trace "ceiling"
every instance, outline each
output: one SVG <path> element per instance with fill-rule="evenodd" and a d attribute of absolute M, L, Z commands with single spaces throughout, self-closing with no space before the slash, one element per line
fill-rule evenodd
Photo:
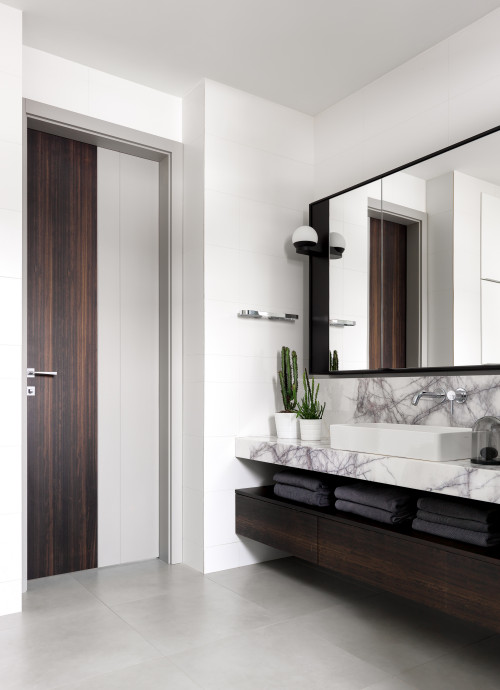
<path fill-rule="evenodd" d="M 310 114 L 317 113 L 500 6 L 499 0 L 344 0 L 0 0 L 5 4 L 24 10 L 24 44 L 178 96 L 183 96 L 204 76 Z"/>

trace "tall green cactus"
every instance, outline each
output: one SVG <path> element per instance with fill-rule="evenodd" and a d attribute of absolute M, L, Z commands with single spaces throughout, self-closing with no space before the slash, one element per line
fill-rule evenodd
<path fill-rule="evenodd" d="M 295 351 L 292 351 L 290 358 L 290 348 L 283 346 L 281 350 L 281 369 L 279 372 L 280 385 L 284 408 L 284 412 L 292 412 L 295 410 L 297 403 L 298 377 L 297 356 Z"/>

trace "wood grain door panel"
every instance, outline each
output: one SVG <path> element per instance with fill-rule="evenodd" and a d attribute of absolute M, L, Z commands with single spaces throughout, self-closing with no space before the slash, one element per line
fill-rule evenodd
<path fill-rule="evenodd" d="M 97 567 L 97 328 L 96 270 L 97 263 L 97 150 L 94 146 L 32 130 L 28 130 L 28 366 L 44 371 L 57 371 L 57 377 L 37 377 L 29 382 L 36 387 L 36 395 L 28 399 L 28 578 L 34 578 Z"/>

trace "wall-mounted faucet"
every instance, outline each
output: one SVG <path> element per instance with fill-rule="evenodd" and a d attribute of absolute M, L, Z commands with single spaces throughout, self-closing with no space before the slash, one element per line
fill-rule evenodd
<path fill-rule="evenodd" d="M 465 403 L 467 398 L 467 392 L 462 387 L 455 390 L 450 390 L 446 393 L 441 387 L 434 392 L 423 390 L 414 395 L 412 399 L 412 405 L 417 406 L 421 398 L 440 399 L 442 403 L 446 398 L 450 402 L 451 410 L 451 415 L 453 415 L 453 409 L 454 403 L 461 404 Z"/>
<path fill-rule="evenodd" d="M 417 406 L 421 398 L 425 398 L 436 399 L 441 398 L 441 401 L 444 401 L 446 397 L 446 394 L 444 390 L 440 388 L 435 392 L 428 391 L 424 390 L 417 393 L 412 399 L 412 405 Z"/>

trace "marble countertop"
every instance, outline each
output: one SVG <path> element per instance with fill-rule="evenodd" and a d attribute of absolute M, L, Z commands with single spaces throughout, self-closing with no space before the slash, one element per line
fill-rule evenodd
<path fill-rule="evenodd" d="M 262 462 L 317 471 L 336 475 L 389 484 L 443 494 L 495 503 L 500 503 L 500 466 L 480 466 L 472 464 L 469 460 L 438 462 L 337 450 L 331 447 L 329 440 L 318 442 L 304 442 L 293 439 L 278 439 L 274 437 L 237 437 L 235 441 L 235 454 L 237 458 L 250 459 Z"/>

